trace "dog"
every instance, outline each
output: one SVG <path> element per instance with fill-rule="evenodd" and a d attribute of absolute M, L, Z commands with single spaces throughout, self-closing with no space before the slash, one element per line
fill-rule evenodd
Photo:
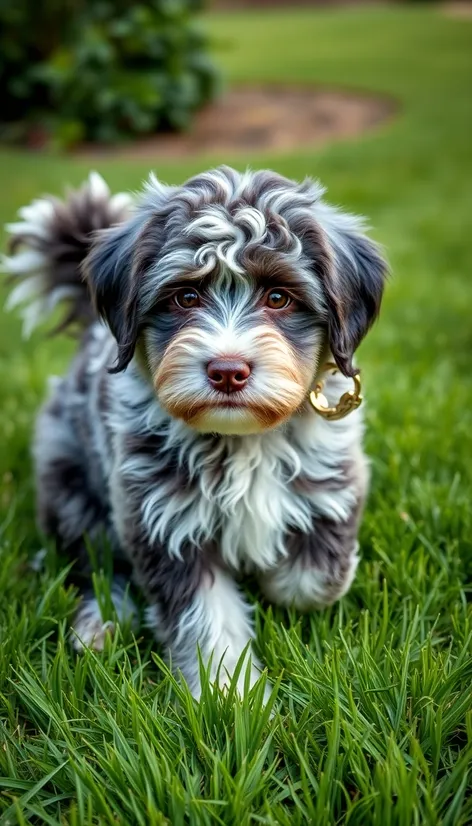
<path fill-rule="evenodd" d="M 271 602 L 309 612 L 335 602 L 350 588 L 358 563 L 358 529 L 369 483 L 368 463 L 362 449 L 362 410 L 352 409 L 345 418 L 318 414 L 310 401 L 315 383 L 323 382 L 326 405 L 336 413 L 338 398 L 348 396 L 358 371 L 352 358 L 378 314 L 388 267 L 378 246 L 366 236 L 363 221 L 324 202 L 321 184 L 309 179 L 300 184 L 269 171 L 237 172 L 225 166 L 195 176 L 179 187 L 163 185 L 152 174 L 140 196 L 113 195 L 97 172 L 63 201 L 47 196 L 20 210 L 20 221 L 8 226 L 12 245 L 4 267 L 15 282 L 8 307 L 21 307 L 27 334 L 59 304 L 67 309 L 59 329 L 79 328 L 83 339 L 66 378 L 54 379 L 51 392 L 38 417 L 34 441 L 39 525 L 74 562 L 81 577 L 82 598 L 73 626 L 74 647 L 101 649 L 113 626 L 104 622 L 92 589 L 86 543 L 109 543 L 116 568 L 111 592 L 117 621 L 136 621 L 137 611 L 128 590 L 128 563 L 147 601 L 147 620 L 175 670 L 184 677 L 196 699 L 201 695 L 200 656 L 211 680 L 226 685 L 241 657 L 254 684 L 263 668 L 249 648 L 254 635 L 250 606 L 240 589 L 240 580 L 248 572 L 258 580 L 262 592 Z"/>

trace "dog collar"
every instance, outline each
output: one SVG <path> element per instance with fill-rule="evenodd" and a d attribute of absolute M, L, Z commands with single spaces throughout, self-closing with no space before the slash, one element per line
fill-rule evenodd
<path fill-rule="evenodd" d="M 353 390 L 344 392 L 335 406 L 330 407 L 326 398 L 322 391 L 325 383 L 325 379 L 319 378 L 314 388 L 309 395 L 309 401 L 315 411 L 324 418 L 331 421 L 339 420 L 345 417 L 355 410 L 361 405 L 363 398 L 361 394 L 361 384 L 359 374 L 353 377 L 354 386 Z M 333 375 L 339 370 L 334 362 L 328 362 L 321 368 L 321 373 L 325 373 L 329 371 Z"/>

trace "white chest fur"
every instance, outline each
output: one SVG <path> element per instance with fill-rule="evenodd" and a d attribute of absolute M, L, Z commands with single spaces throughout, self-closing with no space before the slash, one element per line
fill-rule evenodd
<path fill-rule="evenodd" d="M 246 567 L 268 568 L 274 565 L 279 555 L 284 554 L 284 537 L 290 525 L 305 531 L 310 529 L 311 510 L 309 501 L 293 492 L 291 481 L 301 470 L 300 456 L 292 449 L 283 433 L 274 433 L 258 437 L 246 437 L 236 446 L 230 443 L 220 479 L 211 492 L 211 506 L 219 513 L 220 529 L 220 552 L 227 563 L 237 568 Z M 206 480 L 202 479 L 202 494 Z"/>

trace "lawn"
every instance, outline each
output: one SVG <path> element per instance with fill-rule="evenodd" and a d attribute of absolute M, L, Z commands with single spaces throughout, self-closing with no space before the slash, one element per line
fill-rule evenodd
<path fill-rule="evenodd" d="M 367 447 L 372 460 L 372 489 L 361 533 L 362 563 L 350 594 L 329 611 L 306 617 L 258 605 L 258 649 L 278 690 L 274 716 L 260 709 L 260 687 L 242 702 L 207 690 L 199 706 L 166 672 L 157 647 L 146 633 L 134 640 L 126 628 L 103 655 L 72 656 L 67 637 L 76 595 L 64 587 L 63 563 L 49 546 L 43 573 L 30 570 L 29 561 L 44 543 L 35 528 L 29 440 L 35 412 L 45 392 L 46 375 L 65 369 L 71 342 L 35 338 L 21 344 L 18 319 L 2 315 L 0 325 L 0 742 L 0 824 L 191 824 L 325 826 L 332 824 L 458 826 L 472 823 L 472 612 L 471 608 L 472 554 L 472 250 L 470 220 L 472 213 L 472 22 L 449 19 L 431 7 L 378 7 L 336 11 L 284 10 L 209 15 L 216 55 L 232 81 L 289 81 L 370 90 L 393 97 L 398 103 L 397 117 L 363 139 L 283 157 L 206 158 L 156 165 L 156 173 L 171 183 L 216 162 L 270 166 L 291 177 L 319 176 L 328 187 L 330 199 L 369 216 L 376 236 L 387 248 L 393 271 L 380 320 L 359 353 L 367 391 Z M 81 181 L 90 166 L 85 160 L 2 151 L 0 155 L 0 220 L 12 220 L 17 208 L 35 195 Z M 98 166 L 113 188 L 137 188 L 151 163 L 101 159 Z M 97 588 L 106 592 L 106 582 L 98 575 Z"/>

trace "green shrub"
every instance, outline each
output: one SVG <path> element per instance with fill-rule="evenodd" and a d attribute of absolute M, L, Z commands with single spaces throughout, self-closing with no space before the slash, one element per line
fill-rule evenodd
<path fill-rule="evenodd" d="M 63 145 L 83 140 L 112 141 L 136 134 L 151 133 L 161 129 L 181 129 L 187 126 L 194 111 L 214 95 L 216 80 L 215 70 L 206 53 L 206 40 L 195 19 L 195 13 L 201 9 L 201 0 L 139 0 L 135 4 L 127 0 L 28 0 L 0 0 L 0 80 L 2 91 L 1 129 L 3 137 L 35 139 L 35 136 L 52 136 Z"/>

